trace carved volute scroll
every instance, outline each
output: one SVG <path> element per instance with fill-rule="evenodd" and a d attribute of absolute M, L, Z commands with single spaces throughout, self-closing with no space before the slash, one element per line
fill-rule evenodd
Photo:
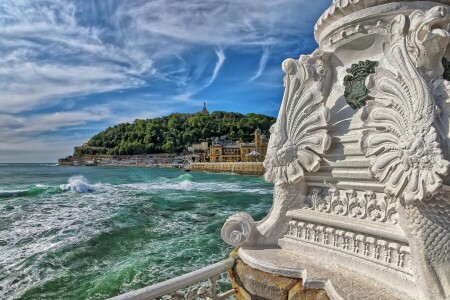
<path fill-rule="evenodd" d="M 365 128 L 360 144 L 363 154 L 373 158 L 370 170 L 375 177 L 385 184 L 386 193 L 404 200 L 408 204 L 427 199 L 438 191 L 442 184 L 442 176 L 447 175 L 450 163 L 444 159 L 434 125 L 436 114 L 436 102 L 427 82 L 434 76 L 432 71 L 436 61 L 440 61 L 449 41 L 448 18 L 444 7 L 436 7 L 426 12 L 416 11 L 409 16 L 399 15 L 392 21 L 388 35 L 388 44 L 385 48 L 385 59 L 383 63 L 390 68 L 378 67 L 375 74 L 370 75 L 367 80 L 368 87 L 371 91 L 370 95 L 377 100 L 367 102 L 362 117 Z M 442 56 L 436 60 L 436 55 Z"/>
<path fill-rule="evenodd" d="M 324 105 L 329 86 L 330 74 L 328 59 L 329 55 L 320 51 L 316 51 L 311 56 L 301 56 L 299 60 L 288 59 L 283 62 L 283 70 L 286 74 L 284 81 L 285 91 L 277 121 L 271 128 L 271 136 L 264 165 L 266 169 L 265 179 L 276 184 L 295 183 L 303 180 L 305 170 L 311 172 L 318 171 L 321 157 L 317 154 L 322 154 L 329 148 L 331 140 L 327 133 L 326 127 L 329 116 L 329 111 Z"/>

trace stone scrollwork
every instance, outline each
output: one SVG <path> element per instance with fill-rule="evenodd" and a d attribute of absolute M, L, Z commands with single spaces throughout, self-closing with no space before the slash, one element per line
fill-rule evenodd
<path fill-rule="evenodd" d="M 363 111 L 362 117 L 365 129 L 360 144 L 361 149 L 365 156 L 373 158 L 370 169 L 371 173 L 383 183 L 387 194 L 403 200 L 409 205 L 424 200 L 437 193 L 442 184 L 442 177 L 448 174 L 450 164 L 443 156 L 434 124 L 436 116 L 436 103 L 428 85 L 431 78 L 436 75 L 432 72 L 437 69 L 435 60 L 440 62 L 450 36 L 448 30 L 449 18 L 444 7 L 436 7 L 425 12 L 416 10 L 408 17 L 400 14 L 392 21 L 388 34 L 388 44 L 385 48 L 385 58 L 383 67 L 378 67 L 375 74 L 370 75 L 366 81 L 372 97 L 376 99 L 368 102 Z"/>
<path fill-rule="evenodd" d="M 224 241 L 229 244 L 233 246 L 240 246 L 244 244 L 251 244 L 253 235 L 256 231 L 255 227 L 255 223 L 252 217 L 245 213 L 240 212 L 233 215 L 228 218 L 223 226 L 221 230 L 221 236 Z"/>
<path fill-rule="evenodd" d="M 326 128 L 329 117 L 329 111 L 324 104 L 328 92 L 330 76 L 329 63 L 329 54 L 317 51 L 308 56 L 301 56 L 299 60 L 288 59 L 283 62 L 283 70 L 286 74 L 284 81 L 285 90 L 277 122 L 271 127 L 271 136 L 264 165 L 266 169 L 265 179 L 276 184 L 295 183 L 303 180 L 305 170 L 309 172 L 317 171 L 320 167 L 320 156 L 329 148 L 331 140 Z"/>

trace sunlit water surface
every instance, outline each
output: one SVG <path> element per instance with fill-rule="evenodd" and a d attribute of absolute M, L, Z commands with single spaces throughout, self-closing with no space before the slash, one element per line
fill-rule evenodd
<path fill-rule="evenodd" d="M 220 239 L 220 229 L 227 217 L 238 211 L 248 212 L 256 219 L 260 219 L 266 215 L 271 205 L 273 188 L 259 176 L 244 176 L 232 174 L 188 173 L 172 169 L 76 167 L 60 167 L 50 164 L 0 164 L 0 299 L 103 299 L 176 276 L 224 259 L 232 249 Z"/>

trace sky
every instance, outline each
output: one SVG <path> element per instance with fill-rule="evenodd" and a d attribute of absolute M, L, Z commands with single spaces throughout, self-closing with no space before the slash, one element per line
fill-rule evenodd
<path fill-rule="evenodd" d="M 76 0 L 0 0 L 0 163 L 17 162 L 56 162 L 58 158 L 72 154 L 73 147 L 87 142 L 91 136 L 115 124 L 167 115 L 174 112 L 191 113 L 200 111 L 205 101 L 209 111 L 253 112 L 276 116 L 283 93 L 281 63 L 287 57 L 295 58 L 313 51 L 317 46 L 313 36 L 313 28 L 317 19 L 332 1 L 324 0 Z"/>

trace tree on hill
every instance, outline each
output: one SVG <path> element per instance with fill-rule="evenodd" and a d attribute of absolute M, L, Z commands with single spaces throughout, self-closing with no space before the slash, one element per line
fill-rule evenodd
<path fill-rule="evenodd" d="M 209 114 L 195 113 L 197 114 L 187 114 L 175 113 L 168 116 L 144 120 L 137 119 L 132 123 L 123 123 L 108 128 L 92 137 L 87 144 L 91 147 L 80 148 L 74 155 L 114 154 L 121 155 L 181 152 L 186 149 L 189 144 L 206 141 L 211 142 L 212 137 L 218 137 L 226 135 L 231 139 L 241 139 L 249 142 L 253 140 L 254 131 L 258 127 L 264 132 L 268 133 L 270 126 L 277 120 L 273 117 L 252 113 L 245 115 L 237 113 L 217 111 Z"/>

